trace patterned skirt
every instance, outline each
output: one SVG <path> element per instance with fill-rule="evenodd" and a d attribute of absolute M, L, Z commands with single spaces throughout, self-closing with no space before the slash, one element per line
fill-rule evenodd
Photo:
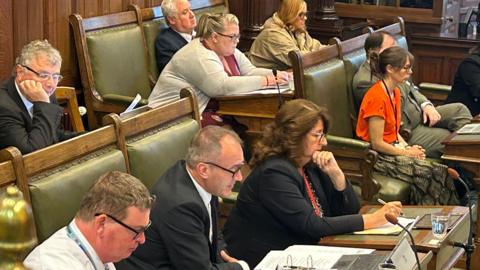
<path fill-rule="evenodd" d="M 410 204 L 421 205 L 459 205 L 459 200 L 452 178 L 447 173 L 447 166 L 437 162 L 426 160 L 419 160 L 414 158 L 403 156 L 395 156 L 380 154 L 374 167 L 375 171 L 381 174 L 407 182 L 411 184 Z"/>

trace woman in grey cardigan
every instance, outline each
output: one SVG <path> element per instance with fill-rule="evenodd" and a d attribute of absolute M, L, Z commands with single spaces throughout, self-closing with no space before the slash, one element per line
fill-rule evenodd
<path fill-rule="evenodd" d="M 236 47 L 240 39 L 238 20 L 233 14 L 205 14 L 199 19 L 197 38 L 177 52 L 162 72 L 149 98 L 149 106 L 155 106 L 179 99 L 179 91 L 186 87 L 192 87 L 198 99 L 200 113 L 204 112 L 211 98 L 219 96 L 250 93 L 264 86 L 275 85 L 276 79 L 271 69 L 256 68 Z M 279 72 L 278 81 L 281 85 L 288 82 L 288 72 Z"/>

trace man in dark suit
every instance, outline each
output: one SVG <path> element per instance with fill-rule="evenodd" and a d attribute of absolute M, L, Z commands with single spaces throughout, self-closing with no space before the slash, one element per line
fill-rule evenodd
<path fill-rule="evenodd" d="M 224 197 L 229 195 L 236 181 L 241 181 L 243 177 L 240 170 L 244 163 L 244 159 L 239 137 L 232 131 L 216 126 L 207 126 L 199 131 L 192 140 L 186 159 L 179 161 L 163 174 L 152 189 L 157 198 L 150 215 L 152 222 L 151 228 L 146 231 L 146 242 L 136 250 L 132 256 L 116 265 L 118 270 L 149 269 L 166 269 L 191 270 L 224 269 L 245 270 L 249 268 L 246 262 L 230 257 L 226 252 L 226 245 L 217 227 L 218 213 L 218 196 Z"/>
<path fill-rule="evenodd" d="M 0 85 L 0 149 L 10 146 L 15 146 L 24 154 L 40 149 L 66 139 L 73 137 L 76 133 L 65 132 L 61 127 L 61 118 L 63 114 L 63 108 L 57 105 L 54 95 L 57 85 L 62 78 L 60 71 L 62 59 L 59 52 L 45 40 L 37 40 L 29 43 L 22 50 L 20 55 L 16 60 L 16 65 L 14 71 L 14 76 Z"/>
<path fill-rule="evenodd" d="M 471 121 L 472 116 L 468 110 L 463 104 L 457 103 L 444 105 L 435 107 L 425 96 L 420 93 L 418 88 L 412 83 L 407 81 L 399 85 L 401 96 L 401 107 L 402 111 L 401 122 L 401 131 L 406 131 L 410 134 L 410 138 L 403 138 L 411 145 L 421 145 L 426 151 L 426 156 L 433 158 L 440 158 L 443 153 L 444 147 L 442 141 L 454 131 L 460 128 Z M 369 53 L 374 52 L 380 53 L 387 48 L 397 45 L 395 38 L 386 32 L 374 32 L 365 41 L 365 50 L 367 55 L 367 59 L 360 67 L 353 79 L 352 85 L 357 111 L 360 106 L 366 92 L 379 78 L 372 74 L 368 57 Z"/>
<path fill-rule="evenodd" d="M 194 34 L 194 29 L 196 26 L 196 19 L 190 5 L 189 1 L 185 0 L 164 0 L 161 5 L 161 8 L 164 16 L 169 27 L 160 31 L 155 42 L 157 65 L 160 74 L 175 53 L 193 39 Z"/>

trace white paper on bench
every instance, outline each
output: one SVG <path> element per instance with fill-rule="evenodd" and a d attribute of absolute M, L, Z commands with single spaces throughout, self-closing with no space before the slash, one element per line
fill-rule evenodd
<path fill-rule="evenodd" d="M 131 103 L 124 112 L 120 113 L 120 117 L 123 114 L 127 113 L 133 110 L 139 102 L 141 99 L 141 95 L 137 93 L 137 94 Z"/>

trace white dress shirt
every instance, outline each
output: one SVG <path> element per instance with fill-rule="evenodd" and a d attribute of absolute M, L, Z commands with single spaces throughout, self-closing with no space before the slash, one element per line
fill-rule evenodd
<path fill-rule="evenodd" d="M 70 235 L 66 226 L 59 230 L 32 251 L 27 257 L 24 262 L 26 267 L 33 270 L 63 270 L 67 269 L 72 270 L 115 270 L 115 266 L 111 263 L 103 264 L 93 248 L 85 238 L 76 225 L 74 221 L 69 223 L 70 231 Z M 74 239 L 78 239 L 79 243 L 77 243 Z"/>
<path fill-rule="evenodd" d="M 15 82 L 15 86 L 17 91 L 25 106 L 31 118 L 32 117 L 33 119 L 33 103 L 28 100 L 23 94 L 20 90 L 18 85 L 17 84 L 16 80 Z"/>
<path fill-rule="evenodd" d="M 210 203 L 212 197 L 213 196 L 209 193 L 201 186 L 198 183 L 192 176 L 187 166 L 187 172 L 194 185 L 199 193 L 200 196 L 209 214 L 210 223 L 209 234 L 209 240 L 212 244 L 212 237 L 213 233 L 211 224 L 212 224 L 211 206 Z M 243 270 L 250 270 L 249 266 L 248 265 L 245 261 L 241 260 L 237 261 L 237 263 L 241 266 Z"/>

